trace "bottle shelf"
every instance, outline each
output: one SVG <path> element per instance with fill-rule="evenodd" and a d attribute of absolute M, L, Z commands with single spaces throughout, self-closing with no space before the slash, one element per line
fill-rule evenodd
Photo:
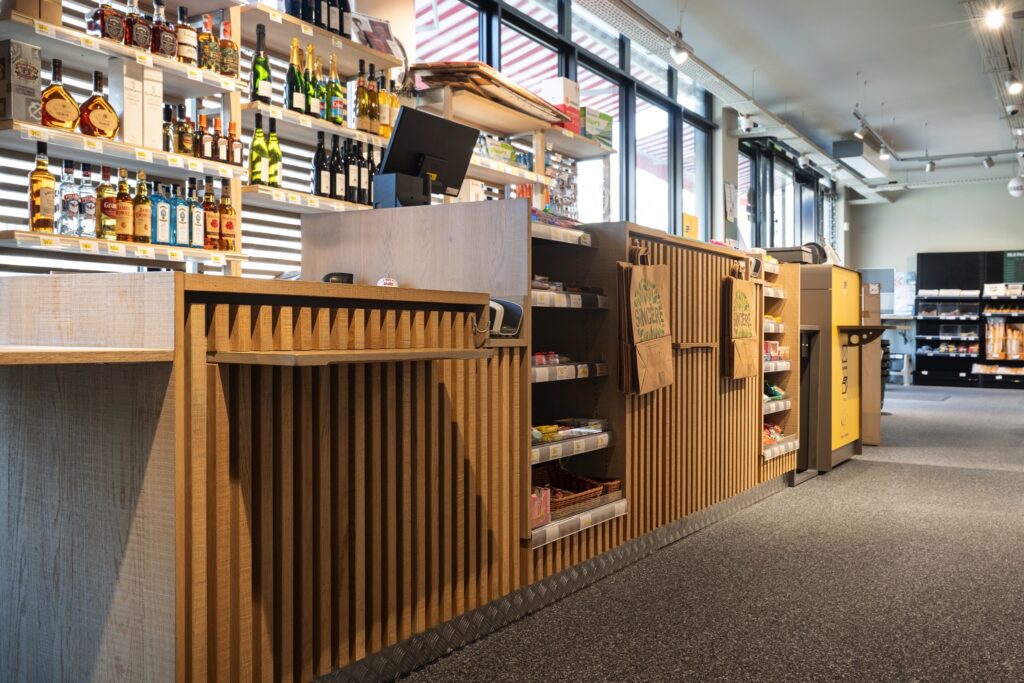
<path fill-rule="evenodd" d="M 1024 299 L 1024 295 L 987 295 L 981 298 L 987 300 L 1000 300 L 1013 301 L 1020 300 Z"/>
<path fill-rule="evenodd" d="M 772 321 L 764 321 L 763 325 L 764 325 L 763 331 L 768 334 L 783 334 L 785 330 L 784 324 Z"/>
<path fill-rule="evenodd" d="M 325 57 L 333 52 L 338 56 L 339 75 L 349 77 L 357 75 L 359 59 L 365 60 L 368 68 L 370 63 L 375 64 L 378 70 L 399 67 L 404 63 L 400 58 L 379 51 L 316 26 L 262 3 L 242 5 L 241 43 L 249 48 L 256 44 L 256 26 L 261 23 L 266 26 L 266 48 L 268 52 L 287 58 L 290 52 L 291 38 L 298 38 L 303 47 L 312 43 L 317 54 Z"/>
<path fill-rule="evenodd" d="M 370 210 L 370 206 L 313 195 L 309 193 L 277 188 L 261 185 L 247 185 L 241 188 L 241 199 L 243 207 L 254 207 L 280 210 L 298 214 L 330 213 L 347 211 Z"/>
<path fill-rule="evenodd" d="M 532 446 L 530 457 L 531 464 L 538 464 L 590 452 L 601 450 L 611 445 L 611 432 L 603 432 L 599 434 L 585 436 Z"/>
<path fill-rule="evenodd" d="M 474 154 L 471 158 L 470 164 L 465 177 L 502 186 L 529 183 L 537 183 L 547 186 L 553 185 L 553 180 L 544 175 L 507 163 L 501 162 Z"/>
<path fill-rule="evenodd" d="M 764 286 L 763 290 L 765 298 L 781 299 L 785 299 L 786 297 L 785 291 L 779 288 L 774 287 L 770 286 Z"/>
<path fill-rule="evenodd" d="M 763 373 L 789 372 L 791 368 L 791 363 L 787 360 L 783 360 L 779 361 L 764 361 Z"/>
<path fill-rule="evenodd" d="M 772 444 L 763 446 L 763 457 L 765 461 L 771 460 L 796 451 L 799 449 L 799 437 L 796 435 L 785 436 L 781 441 Z"/>
<path fill-rule="evenodd" d="M 53 58 L 61 59 L 68 65 L 82 71 L 100 70 L 107 74 L 109 57 L 117 57 L 155 68 L 163 72 L 164 78 L 163 86 L 165 95 L 194 98 L 246 90 L 247 84 L 239 79 L 228 77 L 165 57 L 109 40 L 92 36 L 73 28 L 48 23 L 17 12 L 11 12 L 8 19 L 0 22 L 0 39 L 15 39 L 39 46 L 44 63 Z M 230 2 L 213 3 L 222 7 Z"/>
<path fill-rule="evenodd" d="M 177 263 L 180 270 L 188 262 L 223 266 L 229 261 L 244 261 L 248 258 L 242 253 L 208 250 L 189 247 L 152 244 L 141 244 L 92 238 L 16 230 L 0 230 L 0 247 L 43 251 L 67 255 L 75 254 L 117 261 L 152 261 L 165 263 L 167 268 L 174 268 Z"/>
<path fill-rule="evenodd" d="M 776 400 L 763 402 L 763 415 L 769 415 L 786 411 L 792 409 L 792 401 L 789 399 L 780 399 Z"/>
<path fill-rule="evenodd" d="M 344 138 L 381 148 L 386 147 L 389 139 L 374 135 L 295 112 L 283 107 L 257 102 L 248 102 L 241 106 L 243 127 L 248 130 L 254 129 L 255 114 L 261 114 L 265 117 L 277 119 L 277 132 L 280 138 L 311 143 L 315 140 L 315 131 L 323 131 L 328 134 L 336 134 Z M 266 131 L 268 125 L 265 119 L 264 124 Z"/>
<path fill-rule="evenodd" d="M 609 302 L 606 296 L 594 294 L 581 294 L 532 290 L 531 295 L 531 306 L 542 308 L 602 309 L 609 309 Z"/>
<path fill-rule="evenodd" d="M 1020 318 L 1024 317 L 1024 311 L 1010 312 L 1004 313 L 991 311 L 987 311 L 983 313 L 985 318 L 990 318 L 994 317 L 1003 318 Z"/>
<path fill-rule="evenodd" d="M 531 238 L 586 247 L 592 247 L 591 235 L 586 231 L 579 229 L 558 227 L 539 222 L 532 222 L 531 227 Z"/>
<path fill-rule="evenodd" d="M 184 180 L 188 178 L 207 175 L 223 178 L 242 178 L 245 172 L 242 167 L 219 162 L 143 148 L 116 141 L 110 141 L 73 132 L 69 132 L 20 121 L 0 121 L 0 141 L 6 149 L 12 149 L 34 155 L 37 142 L 46 142 L 49 146 L 49 156 L 82 162 L 141 170 L 163 179 Z"/>
<path fill-rule="evenodd" d="M 553 521 L 549 524 L 533 529 L 531 535 L 531 548 L 535 549 L 573 535 L 591 527 L 626 515 L 628 510 L 627 500 L 623 498 L 610 502 L 600 503 L 606 499 L 602 496 L 594 507 L 586 511 Z M 621 495 L 621 490 L 617 495 Z"/>
<path fill-rule="evenodd" d="M 597 362 L 595 363 L 569 363 L 557 365 L 531 367 L 531 382 L 535 384 L 550 382 L 582 379 L 607 376 L 608 372 L 607 362 Z"/>

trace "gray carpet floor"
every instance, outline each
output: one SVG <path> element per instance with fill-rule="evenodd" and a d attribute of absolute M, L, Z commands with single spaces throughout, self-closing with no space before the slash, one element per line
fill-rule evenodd
<path fill-rule="evenodd" d="M 888 392 L 883 428 L 884 445 L 794 489 L 789 489 L 681 541 L 608 578 L 410 675 L 411 681 L 426 681 L 1024 681 L 1024 393 L 1002 390 L 927 389 L 909 388 Z"/>

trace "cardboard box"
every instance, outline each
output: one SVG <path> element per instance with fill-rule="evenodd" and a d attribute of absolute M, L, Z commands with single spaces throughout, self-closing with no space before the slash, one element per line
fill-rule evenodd
<path fill-rule="evenodd" d="M 124 143 L 137 146 L 144 146 L 143 96 L 143 67 L 135 61 L 130 62 L 114 56 L 108 62 L 108 85 L 109 101 L 117 113 L 120 120 L 120 137 Z M 156 149 L 161 149 L 162 138 L 157 144 Z M 162 108 L 158 119 L 162 126 Z"/>
<path fill-rule="evenodd" d="M 39 0 L 39 18 L 44 21 L 59 26 L 62 24 L 62 3 L 54 0 Z"/>
<path fill-rule="evenodd" d="M 143 131 L 143 146 L 152 149 L 160 150 L 162 146 L 162 110 L 164 102 L 163 72 L 153 68 L 143 68 L 143 96 L 142 109 Z"/>
<path fill-rule="evenodd" d="M 568 121 L 556 124 L 557 126 L 570 131 L 576 134 L 580 134 L 580 109 L 566 105 L 555 105 L 557 109 L 569 117 Z"/>
<path fill-rule="evenodd" d="M 540 96 L 556 107 L 560 105 L 566 105 L 577 110 L 579 109 L 579 83 L 563 77 L 557 77 L 544 80 L 541 84 L 541 91 Z"/>
<path fill-rule="evenodd" d="M 0 19 L 5 20 L 11 18 L 12 13 L 16 12 L 22 14 L 35 18 L 41 18 L 41 9 L 39 0 L 0 0 Z"/>
<path fill-rule="evenodd" d="M 41 123 L 41 66 L 40 49 L 34 45 L 14 40 L 0 41 L 0 120 L 21 120 L 34 123 Z"/>
<path fill-rule="evenodd" d="M 580 109 L 581 125 L 581 133 L 585 136 L 589 138 L 611 147 L 613 143 L 613 134 L 614 120 L 612 116 L 588 107 L 584 107 Z"/>

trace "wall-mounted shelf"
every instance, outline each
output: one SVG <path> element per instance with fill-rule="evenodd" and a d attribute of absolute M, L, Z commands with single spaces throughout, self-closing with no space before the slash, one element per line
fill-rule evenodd
<path fill-rule="evenodd" d="M 6 345 L 0 347 L 0 365 L 53 365 L 76 364 L 115 364 L 169 362 L 173 361 L 174 349 L 128 348 L 51 346 L 16 346 Z"/>
<path fill-rule="evenodd" d="M 573 535 L 593 526 L 626 515 L 628 510 L 627 500 L 622 499 L 596 506 L 590 510 L 557 520 L 533 530 L 531 536 L 531 548 L 535 549 Z"/>
<path fill-rule="evenodd" d="M 609 305 L 608 298 L 602 295 L 583 293 L 569 293 L 532 290 L 531 295 L 531 305 L 538 308 L 602 309 L 607 309 Z"/>
<path fill-rule="evenodd" d="M 762 324 L 764 325 L 763 332 L 770 334 L 782 334 L 785 332 L 785 328 L 784 324 L 772 321 L 766 321 Z"/>
<path fill-rule="evenodd" d="M 763 409 L 763 415 L 769 415 L 786 411 L 792 409 L 792 401 L 787 398 L 785 399 L 781 399 L 764 402 Z"/>
<path fill-rule="evenodd" d="M 762 265 L 763 271 L 767 274 L 778 275 L 781 271 L 781 265 L 777 262 L 762 261 Z"/>
<path fill-rule="evenodd" d="M 573 380 L 607 376 L 608 372 L 607 362 L 597 362 L 595 363 L 570 363 L 547 366 L 537 366 L 531 367 L 531 382 L 535 384 L 557 381 Z"/>
<path fill-rule="evenodd" d="M 376 147 L 385 148 L 389 142 L 388 138 L 374 135 L 336 124 L 324 119 L 315 118 L 281 107 L 258 102 L 249 102 L 241 105 L 243 126 L 247 130 L 252 130 L 255 123 L 255 114 L 262 114 L 265 118 L 272 118 L 278 121 L 277 130 L 279 136 L 285 139 L 301 141 L 312 144 L 315 140 L 315 131 L 323 131 L 329 135 L 336 134 L 344 138 Z M 330 137 L 326 143 L 330 145 Z M 265 119 L 264 126 L 268 126 Z"/>
<path fill-rule="evenodd" d="M 230 261 L 243 261 L 248 259 L 244 254 L 156 244 L 145 244 L 36 232 L 13 230 L 0 230 L 0 247 L 34 250 L 64 255 L 79 255 L 89 257 L 93 260 L 115 263 L 127 261 L 138 262 L 161 262 L 161 267 L 183 269 L 185 262 L 224 265 Z"/>
<path fill-rule="evenodd" d="M 796 434 L 785 437 L 780 441 L 770 445 L 763 446 L 762 453 L 764 460 L 771 460 L 796 451 L 799 449 L 799 438 Z"/>
<path fill-rule="evenodd" d="M 572 228 L 567 228 L 555 226 L 535 221 L 531 225 L 531 237 L 534 239 L 563 243 L 578 246 L 589 247 L 593 246 L 590 234 L 584 230 Z"/>
<path fill-rule="evenodd" d="M 220 352 L 212 352 L 207 355 L 208 362 L 220 364 L 282 366 L 289 367 L 311 367 L 350 363 L 404 362 L 413 361 L 436 360 L 471 360 L 489 358 L 494 352 L 489 349 L 460 349 L 427 348 L 423 349 L 389 349 L 282 351 Z"/>
<path fill-rule="evenodd" d="M 588 137 L 559 127 L 545 127 L 543 131 L 545 146 L 554 152 L 579 161 L 601 158 L 615 154 L 614 149 Z"/>
<path fill-rule="evenodd" d="M 318 196 L 303 192 L 270 187 L 262 185 L 248 185 L 241 188 L 241 192 L 243 205 L 285 211 L 298 214 L 319 213 L 332 213 L 346 211 L 370 210 L 370 206 Z"/>
<path fill-rule="evenodd" d="M 977 342 L 981 341 L 978 336 L 972 337 L 946 335 L 916 335 L 916 339 L 920 340 L 935 341 L 954 341 Z"/>
<path fill-rule="evenodd" d="M 840 343 L 845 346 L 863 346 L 872 342 L 879 338 L 885 330 L 890 329 L 888 326 L 862 325 L 857 325 L 847 326 L 839 325 L 838 330 L 840 337 Z"/>
<path fill-rule="evenodd" d="M 764 294 L 765 298 L 782 299 L 786 298 L 785 292 L 783 289 L 770 286 L 763 286 Z"/>
<path fill-rule="evenodd" d="M 466 125 L 502 136 L 514 136 L 547 128 L 547 122 L 464 90 L 450 90 L 450 97 L 453 120 Z M 437 114 L 444 115 L 446 88 L 433 88 L 419 93 L 421 109 Z"/>
<path fill-rule="evenodd" d="M 610 431 L 602 433 L 533 446 L 531 450 L 530 460 L 531 464 L 538 464 L 590 452 L 601 450 L 608 447 L 612 443 Z"/>
<path fill-rule="evenodd" d="M 465 177 L 501 186 L 529 183 L 538 183 L 549 187 L 554 183 L 551 178 L 517 166 L 474 154 L 471 158 L 471 162 Z"/>
<path fill-rule="evenodd" d="M 787 372 L 791 370 L 791 363 L 787 360 L 780 361 L 765 361 L 763 371 L 764 373 Z"/>

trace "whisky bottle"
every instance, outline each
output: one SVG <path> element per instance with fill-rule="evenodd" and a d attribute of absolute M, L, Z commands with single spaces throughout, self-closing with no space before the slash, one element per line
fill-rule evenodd
<path fill-rule="evenodd" d="M 221 26 L 221 38 L 219 42 L 219 47 L 221 56 L 220 73 L 225 76 L 237 78 L 239 71 L 239 63 L 240 57 L 239 46 L 232 40 L 231 21 L 224 21 Z"/>
<path fill-rule="evenodd" d="M 113 7 L 108 0 L 104 0 L 98 8 L 92 12 L 87 24 L 87 32 L 91 35 L 122 43 L 124 39 L 125 23 L 124 15 Z"/>
<path fill-rule="evenodd" d="M 213 130 L 215 154 L 216 160 L 222 163 L 228 163 L 230 154 L 230 145 L 228 136 L 223 134 L 222 122 L 220 117 L 214 117 L 213 122 Z"/>
<path fill-rule="evenodd" d="M 102 239 L 111 240 L 116 240 L 117 210 L 117 190 L 111 183 L 111 169 L 107 166 L 102 166 L 101 185 L 96 189 L 97 201 L 97 213 L 96 236 Z"/>
<path fill-rule="evenodd" d="M 28 203 L 29 229 L 35 232 L 43 232 L 50 233 L 54 232 L 55 196 L 55 179 L 49 168 L 46 142 L 37 142 L 36 166 L 29 176 Z"/>
<path fill-rule="evenodd" d="M 306 56 L 305 69 L 303 78 L 305 89 L 305 113 L 315 118 L 320 118 L 320 103 L 318 99 L 318 82 L 316 78 L 315 67 L 315 59 L 314 46 L 308 43 L 306 50 Z"/>
<path fill-rule="evenodd" d="M 171 234 L 172 218 L 171 205 L 166 193 L 165 187 L 154 183 L 152 192 L 150 196 L 151 212 L 151 241 L 156 244 L 171 245 Z"/>
<path fill-rule="evenodd" d="M 360 59 L 357 77 L 356 100 L 355 104 L 356 110 L 356 129 L 366 132 L 370 132 L 371 127 L 370 118 L 370 98 L 366 83 L 365 65 L 365 61 Z"/>
<path fill-rule="evenodd" d="M 180 185 L 174 185 L 171 201 L 172 207 L 172 215 L 174 218 L 172 228 L 172 241 L 174 245 L 186 247 L 189 246 L 190 232 L 190 207 Z"/>
<path fill-rule="evenodd" d="M 81 106 L 80 113 L 79 129 L 83 134 L 110 140 L 115 138 L 119 130 L 119 119 L 117 113 L 103 94 L 103 72 L 97 70 L 93 72 L 93 93 Z"/>
<path fill-rule="evenodd" d="M 329 70 L 326 88 L 326 105 L 327 109 L 325 117 L 334 124 L 339 125 L 345 125 L 345 91 L 339 79 L 337 68 L 337 60 L 336 55 L 332 53 L 329 59 Z"/>
<path fill-rule="evenodd" d="M 187 239 L 189 244 L 193 248 L 203 248 L 205 241 L 205 220 L 203 207 L 197 196 L 197 180 L 194 178 L 188 178 L 188 193 L 187 200 L 189 212 L 189 223 L 190 227 Z"/>
<path fill-rule="evenodd" d="M 174 59 L 177 53 L 177 38 L 175 26 L 166 19 L 165 0 L 154 0 L 154 9 L 152 25 L 151 51 L 155 54 Z"/>
<path fill-rule="evenodd" d="M 41 96 L 42 116 L 42 125 L 68 131 L 74 131 L 78 126 L 80 115 L 79 107 L 72 96 L 66 90 L 62 81 L 62 62 L 58 59 L 52 59 L 51 82 L 43 91 Z"/>
<path fill-rule="evenodd" d="M 214 137 L 208 127 L 208 121 L 206 115 L 201 114 L 199 117 L 199 124 L 195 130 L 194 144 L 195 150 L 195 156 L 211 160 L 215 160 Z"/>
<path fill-rule="evenodd" d="M 256 48 L 253 54 L 250 73 L 250 100 L 270 104 L 273 90 L 272 83 L 272 78 L 269 60 L 265 50 L 265 28 L 264 24 L 257 24 L 257 31 Z"/>
<path fill-rule="evenodd" d="M 332 179 L 330 165 L 330 160 L 325 147 L 325 135 L 324 131 L 317 131 L 317 143 L 311 166 L 311 193 L 318 196 L 328 197 L 332 196 Z"/>
<path fill-rule="evenodd" d="M 165 104 L 163 108 L 162 145 L 164 151 L 171 153 L 175 153 L 175 137 L 174 108 L 172 104 Z"/>
<path fill-rule="evenodd" d="M 237 133 L 237 123 L 233 121 L 229 123 L 229 135 L 228 137 L 230 150 L 229 155 L 231 164 L 241 166 L 243 157 L 243 144 Z"/>
<path fill-rule="evenodd" d="M 95 237 L 97 233 L 97 211 L 98 197 L 97 190 L 92 181 L 92 168 L 90 164 L 84 162 L 81 166 L 81 174 L 82 178 L 79 188 L 80 203 L 79 208 L 79 221 L 78 234 L 87 237 Z"/>
<path fill-rule="evenodd" d="M 270 161 L 264 133 L 262 126 L 262 114 L 255 114 L 255 125 L 249 153 L 249 185 L 255 185 L 268 184 L 269 166 Z"/>
<path fill-rule="evenodd" d="M 188 22 L 188 12 L 187 8 L 183 6 L 178 6 L 178 21 L 175 31 L 177 46 L 177 61 L 194 66 L 197 62 L 198 54 L 198 33 L 194 27 Z"/>
<path fill-rule="evenodd" d="M 267 147 L 269 162 L 268 169 L 267 184 L 273 187 L 280 187 L 281 168 L 282 162 L 282 153 L 278 136 L 276 129 L 276 119 L 271 118 L 269 121 L 269 135 L 267 141 Z"/>
<path fill-rule="evenodd" d="M 138 0 L 127 0 L 127 9 L 125 21 L 124 44 L 130 46 L 147 51 L 151 49 L 152 35 L 152 28 L 149 20 L 139 12 Z"/>
<path fill-rule="evenodd" d="M 203 14 L 203 28 L 197 37 L 198 51 L 198 62 L 200 68 L 206 69 L 219 72 L 221 69 L 221 51 L 218 42 L 213 33 L 213 19 L 211 14 Z"/>
<path fill-rule="evenodd" d="M 202 208 L 204 215 L 204 243 L 203 245 L 205 249 L 215 250 L 219 249 L 220 241 L 220 217 L 219 208 L 215 200 L 213 180 L 212 176 L 207 176 L 205 180 L 205 192 L 202 204 Z"/>
<path fill-rule="evenodd" d="M 368 111 L 369 127 L 368 132 L 375 135 L 379 134 L 380 119 L 379 104 L 375 71 L 375 65 L 370 63 L 369 70 L 369 77 L 366 82 L 366 87 L 368 95 Z"/>
<path fill-rule="evenodd" d="M 292 38 L 291 43 L 289 66 L 286 77 L 284 92 L 284 104 L 290 110 L 300 113 L 305 113 L 305 88 L 302 71 L 302 52 L 298 38 Z"/>
<path fill-rule="evenodd" d="M 331 191 L 331 196 L 336 199 L 345 200 L 346 183 L 345 162 L 340 151 L 339 136 L 335 134 L 332 137 L 332 148 L 329 166 L 332 178 Z"/>
<path fill-rule="evenodd" d="M 127 170 L 122 167 L 119 171 L 119 180 L 116 198 L 116 215 L 115 234 L 116 240 L 129 242 L 133 241 L 134 231 L 134 213 L 133 200 L 129 187 Z"/>
<path fill-rule="evenodd" d="M 57 232 L 66 235 L 76 235 L 78 230 L 80 198 L 79 189 L 74 176 L 74 162 L 66 159 L 63 164 L 63 170 L 60 183 L 58 187 L 56 205 Z"/>
<path fill-rule="evenodd" d="M 177 120 L 175 131 L 176 149 L 177 153 L 191 156 L 195 154 L 194 141 L 194 131 L 190 120 L 186 115 L 186 105 L 180 104 L 177 111 Z"/>
<path fill-rule="evenodd" d="M 219 207 L 220 219 L 220 239 L 219 248 L 224 251 L 233 252 L 237 251 L 237 235 L 238 231 L 237 214 L 235 208 L 231 205 L 230 190 L 230 183 L 226 182 L 222 182 L 221 193 L 221 198 Z"/>
<path fill-rule="evenodd" d="M 133 206 L 133 242 L 147 244 L 152 241 L 152 204 L 149 194 L 145 171 L 137 171 L 136 194 L 132 202 Z"/>

